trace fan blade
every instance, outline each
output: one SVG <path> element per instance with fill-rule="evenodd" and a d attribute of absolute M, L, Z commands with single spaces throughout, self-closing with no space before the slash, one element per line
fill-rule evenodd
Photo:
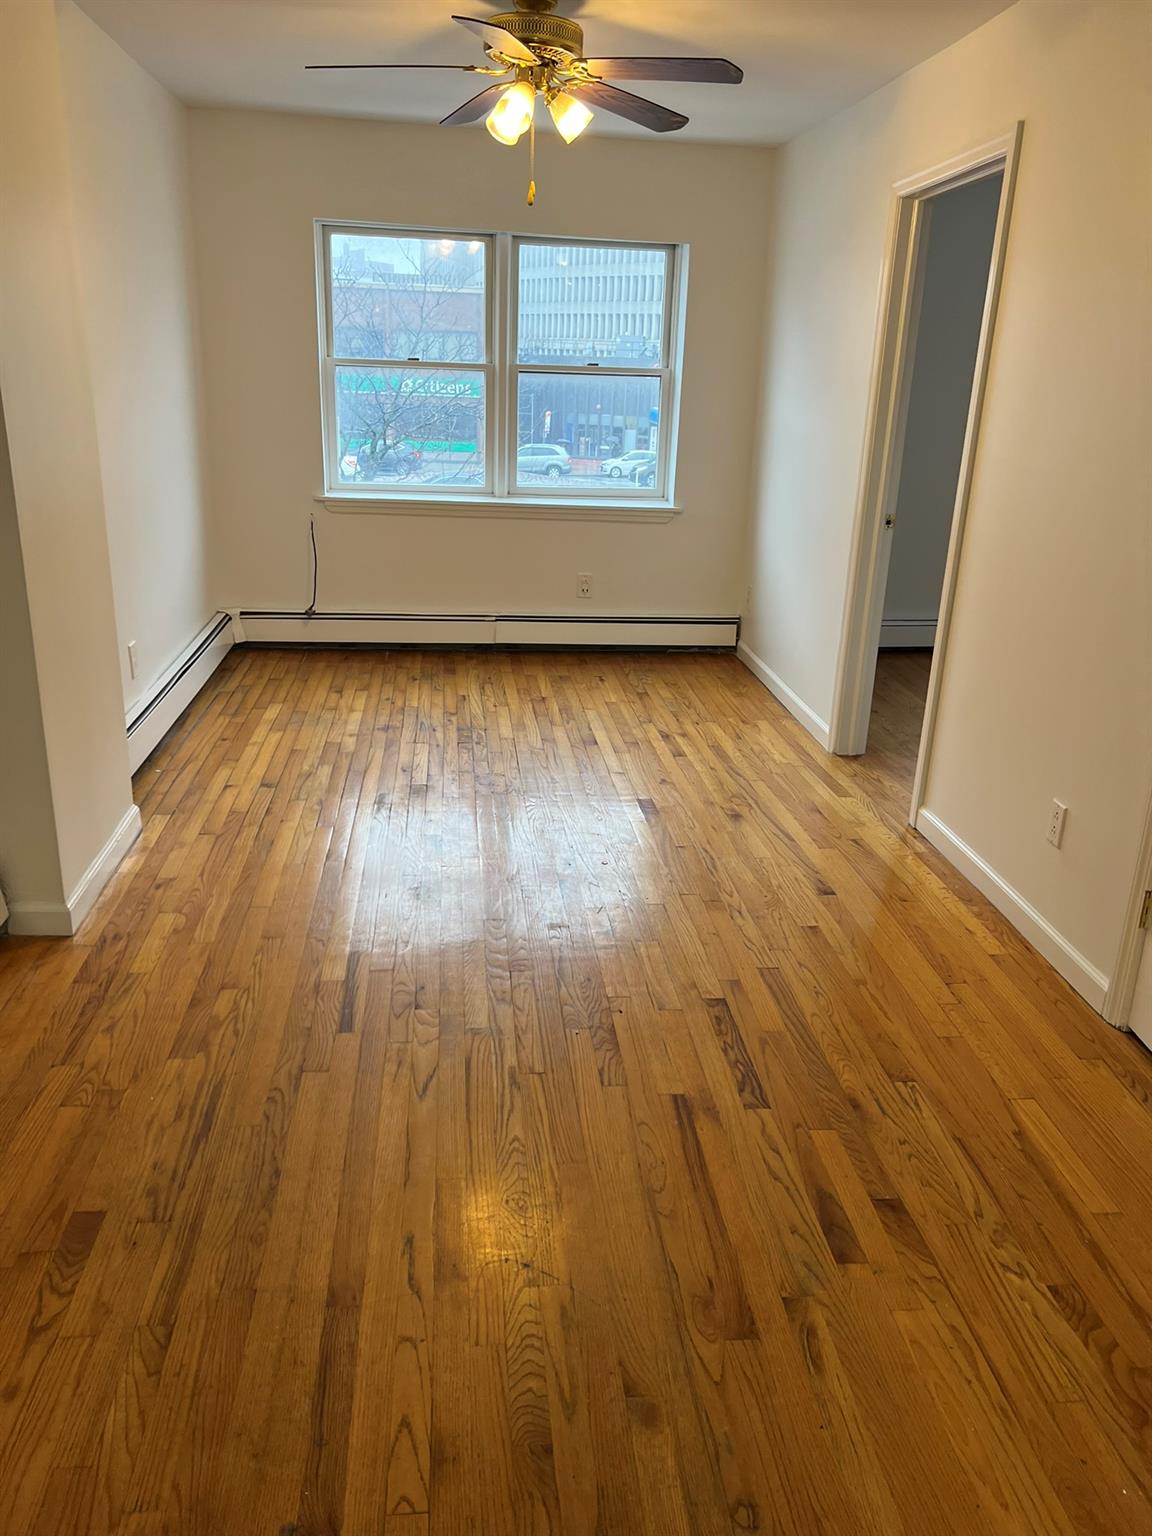
<path fill-rule="evenodd" d="M 402 63 L 355 63 L 351 64 L 310 64 L 303 67 L 307 70 L 353 70 L 366 69 L 370 70 L 387 69 L 441 69 L 471 72 L 478 72 L 482 66 L 473 65 Z"/>
<path fill-rule="evenodd" d="M 580 62 L 595 76 L 610 79 L 651 80 L 737 84 L 743 80 L 743 71 L 729 60 L 720 58 L 660 57 L 636 57 L 632 58 L 613 58 L 585 59 Z"/>
<path fill-rule="evenodd" d="M 482 19 L 453 15 L 452 19 L 479 37 L 487 48 L 519 63 L 533 65 L 540 63 L 537 56 L 511 33 L 500 27 Z"/>
<path fill-rule="evenodd" d="M 464 103 L 441 121 L 441 125 L 461 125 L 477 122 L 488 113 L 495 104 L 500 95 L 509 88 L 507 80 L 488 87 Z"/>
<path fill-rule="evenodd" d="M 685 115 L 638 96 L 598 81 L 571 82 L 566 88 L 569 93 L 605 110 L 639 124 L 655 132 L 667 132 L 682 129 L 689 120 Z"/>

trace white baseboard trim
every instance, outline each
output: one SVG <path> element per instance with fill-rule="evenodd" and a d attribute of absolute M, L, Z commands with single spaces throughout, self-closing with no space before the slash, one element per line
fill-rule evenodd
<path fill-rule="evenodd" d="M 905 619 L 883 620 L 881 627 L 879 645 L 881 649 L 902 648 L 930 648 L 934 646 L 937 626 L 934 620 L 929 621 Z"/>
<path fill-rule="evenodd" d="M 65 903 L 20 902 L 16 900 L 10 910 L 7 932 L 13 936 L 46 937 L 69 937 L 74 931 L 68 907 Z"/>
<path fill-rule="evenodd" d="M 126 718 L 130 772 L 135 773 L 207 681 L 236 641 L 236 626 L 231 615 L 222 612 L 215 615 L 157 681 L 146 697 L 133 707 Z"/>
<path fill-rule="evenodd" d="M 1081 996 L 1098 1012 L 1102 1011 L 1108 989 L 1108 978 L 1094 966 L 1019 893 L 930 810 L 921 807 L 916 819 L 916 829 L 985 896 Z"/>
<path fill-rule="evenodd" d="M 757 678 L 812 735 L 826 750 L 829 746 L 830 734 L 829 724 L 819 716 L 755 653 L 743 641 L 737 645 L 737 656 Z"/>
<path fill-rule="evenodd" d="M 240 611 L 245 639 L 248 643 L 393 646 L 397 645 L 587 647 L 730 648 L 736 644 L 739 620 L 727 617 L 666 618 L 641 616 L 599 617 L 523 615 L 340 613 L 307 613 Z"/>
<path fill-rule="evenodd" d="M 102 890 L 140 833 L 142 824 L 139 808 L 133 804 L 125 813 L 106 843 L 89 866 L 64 903 L 51 903 L 14 901 L 9 916 L 9 931 L 12 935 L 69 937 L 75 934 L 95 903 Z"/>
<path fill-rule="evenodd" d="M 128 808 L 117 827 L 67 899 L 73 934 L 91 910 L 102 890 L 142 831 L 142 818 L 138 807 L 134 804 Z"/>

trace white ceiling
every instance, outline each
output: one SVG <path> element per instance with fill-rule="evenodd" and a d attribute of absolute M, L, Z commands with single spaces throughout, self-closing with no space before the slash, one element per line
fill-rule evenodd
<path fill-rule="evenodd" d="M 155 77 L 185 101 L 435 122 L 476 91 L 483 82 L 451 71 L 305 74 L 303 64 L 334 62 L 484 62 L 479 42 L 449 19 L 452 12 L 485 17 L 514 7 L 511 0 L 497 6 L 481 0 L 79 0 L 84 10 Z M 589 55 L 718 54 L 731 58 L 746 71 L 741 87 L 655 83 L 630 88 L 689 114 L 691 121 L 678 137 L 700 140 L 777 143 L 860 98 L 1006 9 L 1013 0 L 567 0 L 557 8 L 581 22 Z M 596 131 L 638 134 L 645 132 L 599 112 Z"/>

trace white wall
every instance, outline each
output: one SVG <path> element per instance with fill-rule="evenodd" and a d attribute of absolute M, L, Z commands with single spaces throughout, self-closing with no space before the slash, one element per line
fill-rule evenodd
<path fill-rule="evenodd" d="M 993 176 L 962 186 L 931 200 L 926 207 L 929 220 L 919 315 L 884 608 L 884 621 L 935 622 L 938 612 L 1003 176 Z"/>
<path fill-rule="evenodd" d="M 781 156 L 778 178 L 776 273 L 763 426 L 764 463 L 753 530 L 754 594 L 744 638 L 772 671 L 824 720 L 831 708 L 862 446 L 881 263 L 894 182 L 1025 122 L 1020 174 L 926 805 L 1091 964 L 1107 976 L 1113 966 L 1152 764 L 1151 436 L 1152 296 L 1149 283 L 1152 11 L 1124 0 L 1069 5 L 1022 0 L 1012 9 L 870 98 L 794 141 Z M 1071 807 L 1062 851 L 1044 841 L 1052 797 Z"/>
<path fill-rule="evenodd" d="M 691 250 L 678 487 L 683 513 L 664 525 L 334 512 L 316 506 L 321 569 L 320 602 L 325 609 L 694 615 L 737 613 L 744 586 L 741 570 L 752 466 L 768 224 L 769 150 L 588 137 L 568 149 L 548 131 L 538 135 L 538 205 L 525 207 L 526 155 L 497 147 L 483 130 L 200 108 L 190 113 L 193 200 L 206 390 L 208 462 L 214 522 L 215 598 L 221 606 L 301 609 L 310 595 L 307 519 L 322 479 L 318 384 L 313 220 L 324 218 L 690 243 Z M 594 575 L 594 601 L 577 599 L 577 572 Z"/>
<path fill-rule="evenodd" d="M 59 902 L 77 892 L 111 840 L 139 823 L 132 803 L 116 655 L 116 634 L 97 441 L 75 257 L 70 150 L 55 8 L 50 0 L 26 0 L 0 7 L 0 379 L 30 635 L 34 654 L 45 762 L 57 847 L 56 871 L 50 886 L 26 892 L 30 904 L 43 904 L 65 932 L 70 915 Z"/>
<path fill-rule="evenodd" d="M 125 708 L 130 711 L 203 626 L 211 611 L 206 588 L 206 526 L 201 495 L 194 299 L 187 214 L 185 109 L 70 2 L 60 12 L 61 47 L 73 148 L 78 260 L 100 455 L 119 640 L 119 657 Z M 137 676 L 130 676 L 127 645 L 136 642 Z"/>

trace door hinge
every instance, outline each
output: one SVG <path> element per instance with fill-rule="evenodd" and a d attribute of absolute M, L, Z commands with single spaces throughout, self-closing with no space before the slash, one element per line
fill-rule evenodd
<path fill-rule="evenodd" d="M 1152 890 L 1145 890 L 1140 912 L 1139 927 L 1144 930 L 1152 927 Z"/>

